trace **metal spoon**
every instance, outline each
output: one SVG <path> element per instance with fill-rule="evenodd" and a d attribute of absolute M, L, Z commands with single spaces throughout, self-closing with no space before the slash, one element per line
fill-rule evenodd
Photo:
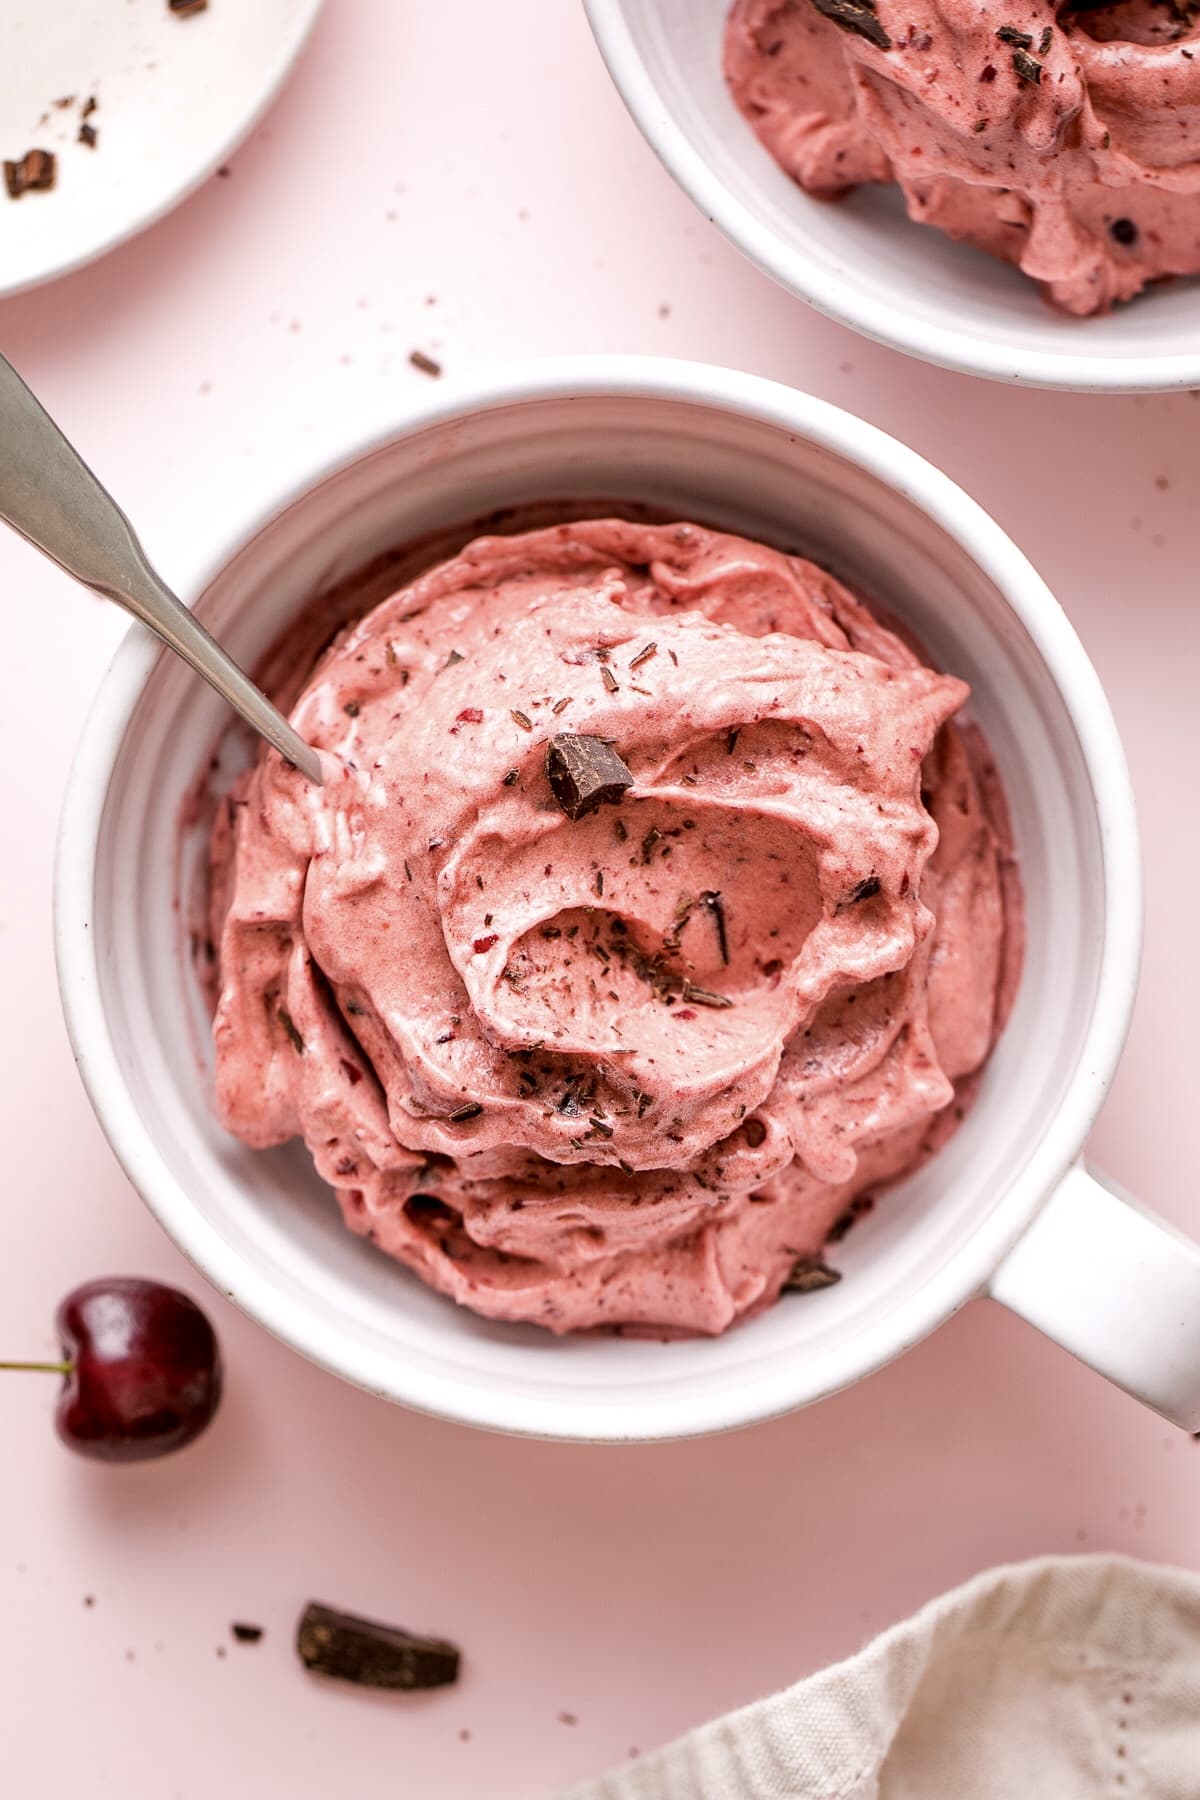
<path fill-rule="evenodd" d="M 152 568 L 129 521 L 8 362 L 0 354 L 0 517 L 78 581 L 125 608 L 204 677 L 240 716 L 310 780 L 319 785 L 323 778 L 318 756 L 240 668 L 193 617 Z"/>

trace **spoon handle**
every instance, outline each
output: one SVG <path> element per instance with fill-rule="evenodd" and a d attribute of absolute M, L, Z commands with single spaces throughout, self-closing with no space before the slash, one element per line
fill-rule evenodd
<path fill-rule="evenodd" d="M 128 519 L 5 358 L 0 355 L 0 517 L 82 584 L 123 607 L 150 629 L 220 693 L 246 721 L 315 784 L 323 779 L 318 755 L 172 593 L 151 566 Z"/>

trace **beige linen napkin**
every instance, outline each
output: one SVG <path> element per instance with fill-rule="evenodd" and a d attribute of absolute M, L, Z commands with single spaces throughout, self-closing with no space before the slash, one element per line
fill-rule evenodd
<path fill-rule="evenodd" d="M 777 1695 L 703 1727 L 665 1749 L 559 1800 L 1200 1800 L 1200 1576 L 1111 1557 L 1050 1558 L 990 1571 L 934 1602 L 848 1660 Z"/>

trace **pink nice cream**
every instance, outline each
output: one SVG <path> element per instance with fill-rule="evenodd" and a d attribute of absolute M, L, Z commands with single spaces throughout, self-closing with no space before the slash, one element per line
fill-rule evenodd
<path fill-rule="evenodd" d="M 808 192 L 832 198 L 864 182 L 898 182 L 911 216 L 1020 267 L 1059 309 L 1079 315 L 1103 312 L 1155 280 L 1200 272 L 1200 7 L 1189 0 L 1074 0 L 1011 0 L 734 0 L 725 35 L 725 72 L 735 102 L 774 157 Z"/>
<path fill-rule="evenodd" d="M 841 583 L 803 558 L 691 524 L 650 525 L 607 519 L 480 539 L 395 592 L 340 633 L 310 673 L 290 716 L 321 753 L 327 781 L 318 789 L 266 751 L 220 810 L 213 832 L 211 902 L 220 981 L 215 1017 L 216 1102 L 223 1125 L 254 1147 L 302 1137 L 349 1224 L 445 1294 L 487 1316 L 565 1331 L 602 1327 L 717 1334 L 781 1294 L 834 1279 L 824 1249 L 877 1192 L 935 1151 L 961 1117 L 1007 1012 L 1021 952 L 1020 900 L 1001 791 L 980 736 L 958 720 L 966 685 L 929 667 Z"/>

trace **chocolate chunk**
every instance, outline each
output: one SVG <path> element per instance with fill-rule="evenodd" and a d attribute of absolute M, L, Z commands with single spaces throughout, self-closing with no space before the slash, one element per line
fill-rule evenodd
<path fill-rule="evenodd" d="M 1110 234 L 1115 242 L 1125 247 L 1131 247 L 1137 242 L 1139 233 L 1136 225 L 1130 218 L 1122 217 L 1112 221 L 1109 227 Z"/>
<path fill-rule="evenodd" d="M 3 165 L 5 185 L 10 198 L 18 199 L 27 191 L 50 191 L 56 184 L 56 159 L 53 153 L 42 149 L 32 149 L 17 161 L 5 161 Z"/>
<path fill-rule="evenodd" d="M 817 1291 L 837 1284 L 842 1278 L 841 1273 L 829 1267 L 818 1257 L 806 1257 L 797 1260 L 785 1281 L 781 1291 L 805 1294 Z"/>
<path fill-rule="evenodd" d="M 457 1682 L 461 1654 L 453 1644 L 436 1638 L 422 1637 L 316 1603 L 308 1603 L 298 1624 L 296 1647 L 301 1660 L 309 1671 L 367 1688 L 409 1691 L 432 1689 Z"/>
<path fill-rule="evenodd" d="M 414 368 L 432 378 L 440 378 L 443 372 L 441 364 L 419 349 L 415 349 L 410 353 L 409 362 Z"/>
<path fill-rule="evenodd" d="M 892 40 L 876 14 L 874 0 L 810 0 L 816 11 L 841 28 L 862 36 L 881 50 L 891 50 Z"/>
<path fill-rule="evenodd" d="M 252 1644 L 260 1641 L 264 1635 L 264 1628 L 257 1625 L 236 1621 L 231 1624 L 231 1631 L 235 1640 L 242 1643 Z"/>
<path fill-rule="evenodd" d="M 90 148 L 95 148 L 98 142 L 98 132 L 96 128 L 86 121 L 79 126 L 78 141 Z"/>
<path fill-rule="evenodd" d="M 845 904 L 856 904 L 875 897 L 881 892 L 881 882 L 877 875 L 871 875 L 857 883 L 847 895 Z"/>
<path fill-rule="evenodd" d="M 1032 49 L 1033 39 L 1031 35 L 1008 25 L 1004 25 L 996 30 L 996 36 L 998 40 L 1014 48 L 1028 50 Z"/>
<path fill-rule="evenodd" d="M 1021 80 L 1031 85 L 1040 85 L 1043 66 L 1025 51 L 1019 49 L 1014 51 L 1012 61 L 1015 72 Z"/>
<path fill-rule="evenodd" d="M 576 820 L 606 803 L 617 804 L 635 783 L 631 771 L 611 746 L 600 738 L 562 733 L 551 741 L 547 751 L 546 772 L 556 802 L 569 819 Z"/>
<path fill-rule="evenodd" d="M 458 1108 L 449 1115 L 449 1122 L 458 1123 L 468 1122 L 481 1115 L 484 1107 L 478 1102 L 468 1102 Z"/>
<path fill-rule="evenodd" d="M 1044 28 L 1038 47 L 1038 55 L 1043 58 L 1050 52 L 1053 42 L 1053 28 L 1049 25 Z"/>
<path fill-rule="evenodd" d="M 203 11 L 207 9 L 208 0 L 167 0 L 168 10 L 173 14 L 179 17 L 186 17 Z"/>

